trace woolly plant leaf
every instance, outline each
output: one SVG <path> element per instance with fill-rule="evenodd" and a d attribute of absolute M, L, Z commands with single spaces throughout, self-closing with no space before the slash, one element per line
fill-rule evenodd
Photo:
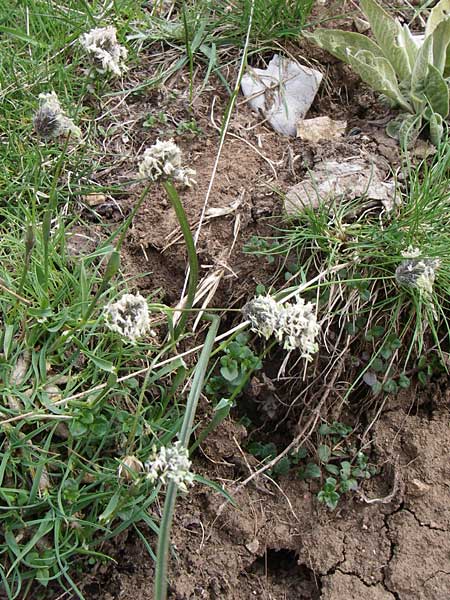
<path fill-rule="evenodd" d="M 428 74 L 429 66 L 433 61 L 433 38 L 431 37 L 426 38 L 418 53 L 412 74 L 411 87 L 411 93 L 414 95 L 419 97 L 426 92 L 425 87 L 426 79 Z"/>
<path fill-rule="evenodd" d="M 450 70 L 450 53 L 449 49 L 450 41 L 450 18 L 447 18 L 439 23 L 431 35 L 433 41 L 432 45 L 433 51 L 433 64 L 443 76 L 447 77 Z"/>
<path fill-rule="evenodd" d="M 382 50 L 376 43 L 366 36 L 358 33 L 332 29 L 316 29 L 313 33 L 303 32 L 304 37 L 314 42 L 322 48 L 337 58 L 348 64 L 349 64 L 348 55 L 353 54 L 361 50 L 365 50 L 370 52 L 375 56 L 384 56 Z"/>
<path fill-rule="evenodd" d="M 420 132 L 422 125 L 422 117 L 404 113 L 399 115 L 388 124 L 386 130 L 387 135 L 398 140 L 403 148 L 408 148 L 415 142 Z"/>
<path fill-rule="evenodd" d="M 426 37 L 427 36 L 431 35 L 441 22 L 450 16 L 450 0 L 440 0 L 436 6 L 431 10 L 427 23 L 425 33 Z"/>
<path fill-rule="evenodd" d="M 428 72 L 425 82 L 425 95 L 433 112 L 439 114 L 441 117 L 446 118 L 449 112 L 449 90 L 446 82 L 437 68 L 432 65 L 429 65 Z"/>
<path fill-rule="evenodd" d="M 399 46 L 403 48 L 406 53 L 409 63 L 410 72 L 412 73 L 413 68 L 416 60 L 419 49 L 419 47 L 415 41 L 408 26 L 405 24 L 401 29 L 397 39 Z"/>
<path fill-rule="evenodd" d="M 430 139 L 432 143 L 436 146 L 438 146 L 443 136 L 444 130 L 444 126 L 442 117 L 437 113 L 432 113 L 429 119 L 429 129 Z"/>
<path fill-rule="evenodd" d="M 385 56 L 393 66 L 396 73 L 401 81 L 408 79 L 411 75 L 411 67 L 408 53 L 405 47 L 398 44 L 398 39 L 405 35 L 402 27 L 398 21 L 391 17 L 389 13 L 382 8 L 375 0 L 361 0 L 361 8 L 365 14 L 371 26 L 372 31 L 376 41 Z"/>
<path fill-rule="evenodd" d="M 353 55 L 348 55 L 348 62 L 366 83 L 370 85 L 374 90 L 379 92 L 390 98 L 393 102 L 409 112 L 411 111 L 411 107 L 406 98 L 403 96 L 398 83 L 394 69 L 390 63 L 385 57 L 375 56 L 370 51 L 362 50 Z"/>

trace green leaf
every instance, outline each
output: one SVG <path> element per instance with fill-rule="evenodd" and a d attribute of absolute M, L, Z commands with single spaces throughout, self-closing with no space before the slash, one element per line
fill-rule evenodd
<path fill-rule="evenodd" d="M 408 389 L 410 386 L 410 380 L 407 376 L 402 373 L 399 377 L 398 380 L 398 384 L 401 388 L 406 389 Z"/>
<path fill-rule="evenodd" d="M 444 132 L 443 119 L 438 113 L 434 113 L 430 116 L 429 121 L 430 140 L 436 147 L 440 144 Z"/>
<path fill-rule="evenodd" d="M 356 480 L 357 479 L 347 479 L 343 481 L 341 481 L 339 488 L 342 493 L 345 493 L 351 490 L 355 490 L 358 488 L 358 484 Z"/>
<path fill-rule="evenodd" d="M 380 382 L 376 382 L 375 384 L 371 386 L 371 390 L 373 395 L 378 395 L 382 390 L 382 385 Z"/>
<path fill-rule="evenodd" d="M 108 421 L 105 416 L 101 416 L 96 418 L 92 428 L 91 429 L 94 434 L 98 437 L 101 437 L 105 435 L 108 431 L 110 426 Z"/>
<path fill-rule="evenodd" d="M 400 141 L 402 148 L 407 149 L 415 142 L 421 130 L 422 124 L 422 117 L 419 115 L 400 114 L 387 125 L 386 132 L 389 136 Z"/>
<path fill-rule="evenodd" d="M 389 346 L 385 346 L 381 349 L 380 353 L 382 357 L 386 360 L 390 358 L 392 355 L 392 350 Z"/>
<path fill-rule="evenodd" d="M 433 37 L 426 38 L 419 50 L 413 70 L 411 81 L 411 93 L 414 99 L 413 102 L 415 106 L 415 111 L 417 112 L 422 109 L 422 104 L 420 104 L 426 92 L 426 80 L 428 73 L 429 67 L 433 62 Z"/>
<path fill-rule="evenodd" d="M 324 488 L 323 489 L 327 491 L 331 491 L 335 489 L 337 482 L 337 480 L 336 479 L 332 477 L 328 477 L 325 482 Z"/>
<path fill-rule="evenodd" d="M 104 371 L 111 373 L 116 373 L 116 369 L 113 363 L 109 361 L 102 358 L 98 357 L 93 353 L 85 351 L 84 350 L 84 354 L 93 362 L 95 366 Z"/>
<path fill-rule="evenodd" d="M 103 277 L 101 285 L 101 289 L 105 289 L 110 280 L 114 277 L 119 270 L 120 266 L 120 252 L 114 250 L 111 254 L 108 261 Z"/>
<path fill-rule="evenodd" d="M 275 465 L 273 470 L 274 474 L 279 475 L 279 476 L 286 475 L 289 471 L 291 466 L 290 462 L 289 457 L 285 456 Z"/>
<path fill-rule="evenodd" d="M 424 386 L 426 386 L 428 382 L 426 373 L 422 371 L 421 370 L 418 374 L 418 378 L 420 383 Z"/>
<path fill-rule="evenodd" d="M 319 433 L 322 435 L 327 435 L 333 432 L 332 428 L 326 423 L 322 423 L 319 428 Z"/>
<path fill-rule="evenodd" d="M 351 473 L 351 463 L 348 461 L 343 461 L 341 464 L 340 475 L 342 479 L 347 479 L 350 477 Z"/>
<path fill-rule="evenodd" d="M 434 113 L 439 115 L 445 119 L 449 112 L 449 94 L 448 85 L 439 71 L 435 66 L 429 64 L 428 73 L 425 82 L 425 95 Z M 449 37 L 450 35 L 450 28 L 449 30 Z"/>
<path fill-rule="evenodd" d="M 331 464 L 326 464 L 325 467 L 326 470 L 333 475 L 338 476 L 339 476 L 339 468 L 337 465 Z"/>
<path fill-rule="evenodd" d="M 408 26 L 404 24 L 400 32 L 397 40 L 400 47 L 403 47 L 408 57 L 411 73 L 413 69 L 417 56 L 419 50 L 418 46 L 414 40 L 410 30 Z"/>
<path fill-rule="evenodd" d="M 5 324 L 4 327 L 3 349 L 5 361 L 6 360 L 8 360 L 11 348 L 15 325 L 11 324 Z"/>
<path fill-rule="evenodd" d="M 335 491 L 334 491 L 327 493 L 321 490 L 318 494 L 318 498 L 321 502 L 325 503 L 327 507 L 333 510 L 337 507 L 340 497 L 340 495 Z"/>
<path fill-rule="evenodd" d="M 49 579 L 50 575 L 49 570 L 50 569 L 42 567 L 36 570 L 36 579 L 39 583 L 45 587 L 47 586 Z"/>
<path fill-rule="evenodd" d="M 239 375 L 239 371 L 237 363 L 235 360 L 224 357 L 226 360 L 220 370 L 222 377 L 226 380 L 230 382 L 234 381 Z"/>
<path fill-rule="evenodd" d="M 81 302 L 83 303 L 87 302 L 89 295 L 89 289 L 86 270 L 85 266 L 84 261 L 82 261 L 80 267 L 80 274 L 79 276 L 80 280 L 80 284 Z"/>
<path fill-rule="evenodd" d="M 320 478 L 321 476 L 321 470 L 319 466 L 317 464 L 313 463 L 308 463 L 305 468 L 301 470 L 300 475 L 302 479 L 313 479 Z"/>
<path fill-rule="evenodd" d="M 69 426 L 69 430 L 72 436 L 75 437 L 80 437 L 84 435 L 88 432 L 88 429 L 85 424 L 77 420 L 72 420 Z"/>
<path fill-rule="evenodd" d="M 228 413 L 233 405 L 233 401 L 228 398 L 223 398 L 215 405 L 214 410 L 214 412 L 218 412 L 225 411 Z"/>
<path fill-rule="evenodd" d="M 450 0 L 441 0 L 436 5 L 431 11 L 426 25 L 425 34 L 427 36 L 431 35 L 442 21 L 446 19 L 450 16 Z"/>
<path fill-rule="evenodd" d="M 46 47 L 44 43 L 37 40 L 24 33 L 22 30 L 14 29 L 0 25 L 0 32 L 27 43 L 28 44 L 43 48 Z"/>
<path fill-rule="evenodd" d="M 307 457 L 308 453 L 307 449 L 303 447 L 300 447 L 297 451 L 297 452 L 292 455 L 292 459 L 298 461 L 303 459 Z"/>
<path fill-rule="evenodd" d="M 318 448 L 318 456 L 321 462 L 326 463 L 329 461 L 331 454 L 331 449 L 326 445 L 320 445 Z"/>
<path fill-rule="evenodd" d="M 373 339 L 378 338 L 384 335 L 385 330 L 383 326 L 379 325 L 375 325 L 367 331 L 367 333 L 365 337 L 367 341 L 373 341 Z"/>
<path fill-rule="evenodd" d="M 375 56 L 384 57 L 383 53 L 380 47 L 367 36 L 357 33 L 333 29 L 317 29 L 312 33 L 303 32 L 303 35 L 308 39 L 314 42 L 337 58 L 348 64 L 349 64 L 348 56 L 351 54 L 353 55 L 362 50 L 366 50 Z"/>
<path fill-rule="evenodd" d="M 103 512 L 99 517 L 100 523 L 108 523 L 112 518 L 118 507 L 120 498 L 120 491 L 116 491 L 110 500 L 108 504 Z"/>
<path fill-rule="evenodd" d="M 221 486 L 215 482 L 205 478 L 200 475 L 196 474 L 194 480 L 200 483 L 209 487 L 223 496 L 233 507 L 238 508 L 238 505 L 232 496 Z"/>
<path fill-rule="evenodd" d="M 371 368 L 376 372 L 381 373 L 385 371 L 385 365 L 383 361 L 379 358 L 378 357 L 374 358 L 371 364 Z"/>
<path fill-rule="evenodd" d="M 358 52 L 354 55 L 349 55 L 348 60 L 349 63 L 366 83 L 371 86 L 374 90 L 383 94 L 392 100 L 397 105 L 411 113 L 412 108 L 407 100 L 403 95 L 399 87 L 395 71 L 389 61 L 384 57 L 375 56 L 370 52 L 364 50 Z"/>
<path fill-rule="evenodd" d="M 447 76 L 446 72 L 448 72 L 449 63 L 450 27 L 450 18 L 448 18 L 441 22 L 432 33 L 433 45 L 433 65 L 437 68 L 441 75 Z"/>
<path fill-rule="evenodd" d="M 394 394 L 398 392 L 398 387 L 397 383 L 393 380 L 392 379 L 388 379 L 383 385 L 383 391 L 390 394 Z"/>
<path fill-rule="evenodd" d="M 394 19 L 379 5 L 373 0 L 361 0 L 360 5 L 369 22 L 376 41 L 385 56 L 393 67 L 401 82 L 411 76 L 411 67 L 408 53 L 404 47 L 400 46 L 397 42 L 398 38 L 404 36 L 403 30 L 399 22 Z"/>

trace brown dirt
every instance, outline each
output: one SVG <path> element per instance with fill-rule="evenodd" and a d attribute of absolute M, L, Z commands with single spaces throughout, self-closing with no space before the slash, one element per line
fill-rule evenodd
<path fill-rule="evenodd" d="M 170 599 L 175 600 L 245 600 L 259 597 L 265 600 L 436 600 L 448 600 L 450 585 L 450 463 L 449 397 L 448 393 L 435 411 L 419 410 L 421 403 L 409 397 L 394 403 L 380 416 L 371 433 L 372 459 L 382 468 L 381 474 L 366 483 L 365 496 L 384 499 L 394 490 L 390 501 L 368 503 L 357 494 L 345 499 L 333 513 L 317 503 L 316 489 L 292 473 L 276 481 L 259 477 L 235 495 L 236 508 L 224 504 L 224 498 L 200 485 L 178 502 L 173 534 L 174 554 L 170 569 Z M 387 114 L 370 91 L 347 68 L 315 49 L 314 55 L 326 72 L 326 82 L 309 116 L 327 115 L 348 120 L 347 135 L 338 142 L 314 145 L 280 137 L 263 125 L 241 99 L 232 119 L 211 196 L 210 207 L 227 207 L 240 198 L 241 203 L 232 215 L 212 219 L 203 227 L 198 245 L 203 276 L 223 268 L 221 283 L 211 304 L 227 307 L 252 295 L 257 283 L 268 283 L 272 273 L 264 260 L 242 254 L 242 245 L 252 235 L 271 232 L 265 217 L 281 215 L 281 199 L 274 189 L 282 193 L 302 178 L 306 170 L 325 158 L 371 155 L 386 175 L 399 164 L 396 144 L 385 136 L 382 121 Z M 147 114 L 165 111 L 170 125 L 194 117 L 204 134 L 176 136 L 190 165 L 198 171 L 198 186 L 182 196 L 192 226 L 199 219 L 220 140 L 212 121 L 220 124 L 227 98 L 219 85 L 204 93 L 190 110 L 186 108 L 186 75 L 172 83 L 170 100 L 165 99 L 167 90 L 138 97 L 121 98 L 115 107 L 109 108 L 109 119 L 116 123 L 118 133 L 103 140 L 106 153 L 128 157 L 117 183 L 135 176 L 139 150 L 170 133 L 168 125 L 145 133 L 141 125 Z M 160 288 L 163 301 L 177 303 L 185 272 L 185 257 L 182 244 L 165 245 L 177 228 L 175 216 L 161 190 L 155 189 L 142 207 L 125 245 L 124 266 L 130 275 L 146 274 L 135 283 L 146 292 Z M 114 556 L 116 563 L 101 566 L 85 577 L 83 590 L 89 600 L 151 600 L 153 564 L 140 540 L 131 531 L 106 550 Z M 195 460 L 195 470 L 233 491 L 257 460 L 241 450 L 249 432 L 230 419 L 207 441 Z M 114 225 L 127 214 L 142 190 L 137 184 L 128 191 L 96 208 L 97 214 L 85 213 L 92 220 Z M 112 173 L 106 167 L 98 182 L 111 182 Z M 150 545 L 155 546 L 154 536 L 146 532 Z M 289 443 L 292 434 L 284 431 L 285 442 Z M 80 244 L 74 241 L 74 253 L 80 252 Z"/>
<path fill-rule="evenodd" d="M 174 600 L 214 599 L 243 600 L 259 597 L 269 600 L 343 600 L 447 600 L 450 578 L 450 470 L 448 459 L 450 448 L 449 411 L 441 409 L 430 416 L 411 414 L 411 399 L 404 395 L 404 407 L 384 413 L 374 426 L 372 442 L 373 457 L 379 465 L 384 465 L 380 474 L 365 484 L 364 493 L 367 500 L 389 498 L 384 502 L 368 503 L 356 495 L 343 501 L 335 512 L 330 512 L 318 503 L 311 485 L 296 478 L 295 471 L 275 482 L 262 478 L 254 481 L 234 496 L 238 508 L 224 504 L 224 498 L 200 486 L 178 503 L 173 535 L 175 556 L 171 562 L 170 598 Z M 153 565 L 139 542 L 130 534 L 115 557 L 118 564 L 104 569 L 86 589 L 89 598 L 103 600 L 151 600 Z M 205 455 L 196 457 L 196 467 L 199 472 L 227 483 L 227 488 L 233 490 L 240 474 L 235 461 L 246 435 L 244 428 L 228 420 L 205 447 Z"/>

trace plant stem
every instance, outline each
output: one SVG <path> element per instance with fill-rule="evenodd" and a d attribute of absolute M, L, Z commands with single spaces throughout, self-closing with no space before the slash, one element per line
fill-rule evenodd
<path fill-rule="evenodd" d="M 116 246 L 116 250 L 120 251 L 126 236 L 128 230 L 133 220 L 141 206 L 147 194 L 150 187 L 149 183 L 144 189 L 141 195 L 127 218 L 121 228 L 122 230 L 118 241 Z"/>
<path fill-rule="evenodd" d="M 160 525 L 158 538 L 156 567 L 154 589 L 154 596 L 155 600 L 166 600 L 167 596 L 167 581 L 168 559 L 170 540 L 170 534 L 175 506 L 177 491 L 177 485 L 171 480 L 167 487 L 166 497 L 164 503 L 163 514 Z"/>
<path fill-rule="evenodd" d="M 198 260 L 194 241 L 184 209 L 176 189 L 171 181 L 168 180 L 164 182 L 164 187 L 174 209 L 185 241 L 189 264 L 189 281 L 185 306 L 174 332 L 175 340 L 183 333 L 189 311 L 192 307 L 195 295 L 197 289 L 199 272 Z"/>
<path fill-rule="evenodd" d="M 49 200 L 43 217 L 42 228 L 42 232 L 44 256 L 44 270 L 45 290 L 48 295 L 49 283 L 49 246 L 51 230 L 51 224 L 52 218 L 57 206 L 57 187 L 59 179 L 63 166 L 70 137 L 68 133 L 63 148 L 57 162 L 49 193 Z"/>
<path fill-rule="evenodd" d="M 188 448 L 189 440 L 197 407 L 210 357 L 220 322 L 220 318 L 216 315 L 209 315 L 205 314 L 204 318 L 212 322 L 196 367 L 187 403 L 179 438 L 183 447 Z M 170 536 L 178 485 L 171 480 L 168 485 L 158 539 L 154 594 L 154 600 L 167 600 L 167 577 L 170 541 Z"/>
<path fill-rule="evenodd" d="M 205 343 L 195 370 L 191 388 L 188 398 L 184 418 L 179 436 L 182 446 L 187 448 L 188 446 L 198 402 L 203 386 L 204 380 L 208 366 L 209 360 L 219 326 L 220 318 L 216 315 L 205 314 L 203 318 L 212 322 L 206 338 Z"/>

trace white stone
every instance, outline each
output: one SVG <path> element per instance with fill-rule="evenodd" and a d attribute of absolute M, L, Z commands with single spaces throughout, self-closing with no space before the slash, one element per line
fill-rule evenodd
<path fill-rule="evenodd" d="M 285 209 L 287 214 L 294 215 L 306 208 L 316 209 L 321 203 L 341 198 L 349 200 L 364 196 L 369 199 L 381 201 L 387 212 L 394 207 L 395 187 L 394 181 L 384 182 L 379 169 L 368 161 L 363 159 L 355 159 L 347 162 L 327 161 L 320 163 L 315 169 L 309 173 L 308 177 L 294 186 L 287 192 L 285 200 Z"/>
<path fill-rule="evenodd" d="M 320 140 L 331 140 L 339 138 L 345 133 L 347 126 L 347 121 L 342 121 L 334 120 L 327 116 L 322 116 L 314 118 L 302 120 L 297 123 L 297 137 L 305 141 L 316 143 Z"/>

